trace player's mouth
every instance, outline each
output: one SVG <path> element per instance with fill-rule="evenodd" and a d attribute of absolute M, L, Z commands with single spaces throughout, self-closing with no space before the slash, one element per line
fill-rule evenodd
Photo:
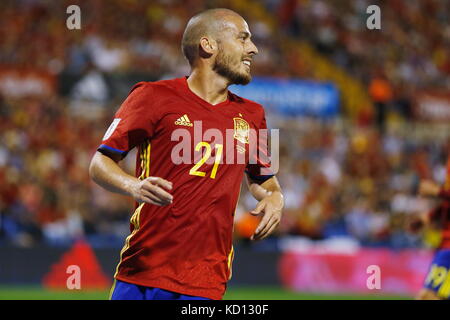
<path fill-rule="evenodd" d="M 243 60 L 242 62 L 249 70 L 251 65 L 252 60 L 248 58 L 244 59 Z"/>

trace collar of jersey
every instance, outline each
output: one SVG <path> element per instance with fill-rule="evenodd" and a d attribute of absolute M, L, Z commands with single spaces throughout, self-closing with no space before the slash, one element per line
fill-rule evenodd
<path fill-rule="evenodd" d="M 230 91 L 228 91 L 227 98 L 226 100 L 220 103 L 214 105 L 201 98 L 190 89 L 187 82 L 187 76 L 185 76 L 182 80 L 185 90 L 193 99 L 206 106 L 209 108 L 218 108 L 222 106 L 226 105 L 231 102 L 231 96 Z"/>

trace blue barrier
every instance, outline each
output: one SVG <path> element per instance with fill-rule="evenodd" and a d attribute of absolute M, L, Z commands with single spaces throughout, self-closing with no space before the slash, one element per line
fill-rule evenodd
<path fill-rule="evenodd" d="M 339 112 L 339 91 L 333 83 L 318 82 L 296 79 L 282 79 L 255 77 L 247 86 L 236 85 L 230 86 L 230 91 L 244 98 L 258 102 L 268 109 L 287 115 L 300 116 L 309 116 L 329 118 L 337 116 Z"/>

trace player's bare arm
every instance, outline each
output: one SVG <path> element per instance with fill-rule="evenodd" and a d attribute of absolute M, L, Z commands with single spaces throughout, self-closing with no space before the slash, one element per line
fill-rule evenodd
<path fill-rule="evenodd" d="M 416 297 L 415 299 L 418 300 L 442 300 L 434 291 L 427 289 L 421 289 L 419 293 Z"/>
<path fill-rule="evenodd" d="M 255 209 L 250 214 L 257 215 L 263 213 L 263 218 L 256 229 L 254 235 L 250 238 L 253 240 L 260 240 L 264 239 L 274 232 L 280 222 L 282 214 L 282 210 L 284 205 L 284 199 L 281 188 L 277 179 L 275 176 L 260 184 L 247 176 L 247 182 L 249 189 L 252 194 L 259 202 Z"/>
<path fill-rule="evenodd" d="M 424 179 L 420 181 L 419 187 L 418 194 L 423 197 L 432 198 L 448 198 L 447 192 L 443 190 L 442 186 L 441 186 L 433 181 L 428 179 Z M 410 232 L 417 232 L 424 228 L 424 227 L 430 223 L 430 218 L 428 212 L 412 216 L 407 222 L 407 227 Z"/>
<path fill-rule="evenodd" d="M 433 181 L 429 180 L 422 180 L 419 186 L 419 193 L 421 196 L 428 197 L 439 198 L 447 200 L 450 200 L 450 190 L 447 188 L 438 184 Z"/>
<path fill-rule="evenodd" d="M 147 203 L 161 206 L 165 206 L 173 202 L 173 196 L 165 190 L 172 190 L 172 183 L 164 179 L 157 177 L 149 177 L 143 180 L 137 178 L 128 174 L 121 169 L 118 163 L 120 159 L 115 155 L 108 156 L 97 151 L 91 161 L 89 171 L 90 177 L 98 184 L 109 191 L 125 195 L 131 196 L 139 203 Z"/>
<path fill-rule="evenodd" d="M 440 193 L 441 189 L 441 186 L 430 180 L 423 180 L 420 182 L 419 189 L 419 195 L 420 195 L 424 197 L 438 197 Z"/>
<path fill-rule="evenodd" d="M 430 221 L 428 212 L 423 212 L 423 213 L 412 215 L 406 222 L 406 227 L 409 232 L 415 233 L 420 231 L 426 226 L 430 223 Z M 425 179 L 420 181 L 419 187 L 418 194 L 423 197 L 438 197 L 441 189 L 439 185 L 434 182 L 430 180 Z"/>

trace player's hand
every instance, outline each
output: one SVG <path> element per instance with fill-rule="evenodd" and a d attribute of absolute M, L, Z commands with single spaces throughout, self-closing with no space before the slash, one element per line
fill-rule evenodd
<path fill-rule="evenodd" d="M 440 190 L 440 186 L 432 181 L 430 180 L 423 180 L 420 182 L 419 189 L 419 195 L 426 197 L 437 197 L 439 194 Z"/>
<path fill-rule="evenodd" d="M 276 229 L 279 224 L 281 219 L 282 211 L 284 204 L 283 195 L 279 192 L 273 192 L 268 196 L 261 200 L 253 211 L 250 212 L 251 214 L 256 215 L 263 213 L 263 217 L 251 238 L 251 240 L 261 240 L 269 236 Z"/>
<path fill-rule="evenodd" d="M 141 181 L 138 181 L 132 188 L 132 195 L 135 200 L 139 203 L 147 203 L 156 205 L 161 206 L 165 206 L 171 204 L 173 200 L 173 196 L 163 189 L 172 190 L 172 184 L 173 183 L 159 177 L 149 177 Z"/>

